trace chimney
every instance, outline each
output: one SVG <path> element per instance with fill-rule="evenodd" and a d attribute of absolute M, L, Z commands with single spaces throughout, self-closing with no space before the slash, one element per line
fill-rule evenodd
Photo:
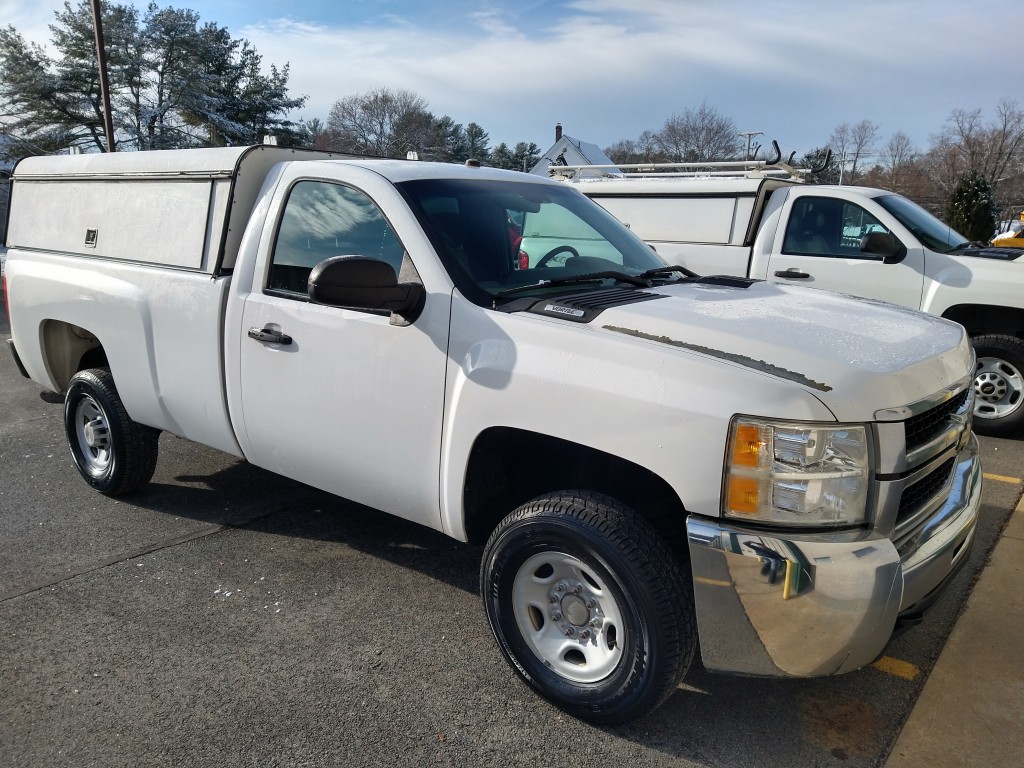
<path fill-rule="evenodd" d="M 555 141 L 558 142 L 562 137 L 562 127 L 561 123 L 557 123 L 555 127 Z"/>

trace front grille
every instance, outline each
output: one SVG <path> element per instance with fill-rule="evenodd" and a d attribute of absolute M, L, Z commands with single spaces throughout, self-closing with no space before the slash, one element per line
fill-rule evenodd
<path fill-rule="evenodd" d="M 915 549 L 919 532 L 925 528 L 935 509 L 939 508 L 945 499 L 945 494 L 956 466 L 956 457 L 945 461 L 938 467 L 916 482 L 904 489 L 900 498 L 895 528 L 892 540 L 902 558 Z"/>
<path fill-rule="evenodd" d="M 909 419 L 905 422 L 906 440 L 906 449 L 909 453 L 924 445 L 947 429 L 950 416 L 962 409 L 971 393 L 969 387 L 956 396 L 942 404 Z"/>
<path fill-rule="evenodd" d="M 897 525 L 910 517 L 930 500 L 947 484 L 955 465 L 955 458 L 951 458 L 920 480 L 905 488 L 901 496 L 897 516 Z"/>
<path fill-rule="evenodd" d="M 950 494 L 956 489 L 955 475 L 969 445 L 974 401 L 970 378 L 965 378 L 952 387 L 924 400 L 909 404 L 906 409 L 914 415 L 899 424 L 879 422 L 878 430 L 881 460 L 879 483 L 881 522 L 902 558 L 910 556 L 917 551 L 921 537 L 929 535 L 934 517 L 948 507 Z"/>

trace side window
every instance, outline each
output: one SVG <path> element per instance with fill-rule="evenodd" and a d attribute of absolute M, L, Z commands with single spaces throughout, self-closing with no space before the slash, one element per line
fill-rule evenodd
<path fill-rule="evenodd" d="M 854 258 L 863 257 L 860 247 L 862 237 L 872 232 L 888 232 L 889 230 L 872 215 L 857 204 L 834 199 L 807 196 L 799 198 L 792 207 L 783 245 L 783 252 L 789 254 Z"/>
<path fill-rule="evenodd" d="M 341 184 L 321 181 L 300 181 L 293 186 L 287 200 L 274 247 L 266 289 L 306 296 L 309 273 L 315 265 L 327 258 L 342 255 L 358 255 L 386 261 L 399 275 L 405 251 L 389 223 L 375 203 L 363 192 Z"/>

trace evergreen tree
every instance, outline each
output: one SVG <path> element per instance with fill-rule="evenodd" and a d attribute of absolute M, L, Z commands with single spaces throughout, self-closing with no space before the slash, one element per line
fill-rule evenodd
<path fill-rule="evenodd" d="M 540 159 L 541 151 L 537 144 L 530 142 L 518 142 L 512 152 L 512 162 L 511 169 L 525 172 L 529 172 Z"/>
<path fill-rule="evenodd" d="M 439 118 L 435 119 L 426 140 L 425 151 L 421 153 L 420 158 L 448 162 L 463 162 L 468 156 L 468 144 L 465 131 L 462 125 L 456 122 L 447 114 Z"/>
<path fill-rule="evenodd" d="M 248 42 L 232 39 L 226 28 L 200 23 L 197 12 L 149 5 L 141 21 L 134 6 L 103 3 L 102 16 L 116 142 L 119 149 L 144 149 L 257 143 L 269 132 L 285 144 L 301 141 L 299 129 L 286 115 L 306 101 L 287 95 L 288 68 L 271 65 L 265 74 L 260 56 Z M 75 145 L 89 152 L 106 150 L 90 0 L 81 0 L 74 6 L 67 0 L 51 26 L 52 54 L 38 44 L 27 42 L 11 25 L 0 31 L 0 122 L 8 139 L 4 153 L 13 157 L 54 152 Z"/>
<path fill-rule="evenodd" d="M 475 159 L 486 165 L 489 162 L 491 151 L 489 147 L 489 138 L 488 134 L 481 126 L 474 122 L 470 122 L 467 126 L 465 131 L 466 139 L 466 159 Z"/>
<path fill-rule="evenodd" d="M 990 240 L 995 229 L 996 209 L 991 186 L 983 176 L 972 170 L 962 175 L 952 193 L 946 212 L 947 223 L 955 230 L 974 242 L 986 243 Z"/>
<path fill-rule="evenodd" d="M 827 184 L 838 184 L 840 175 L 839 165 L 835 160 L 834 155 L 830 156 L 828 147 L 820 147 L 807 152 L 798 162 L 799 166 L 809 169 L 814 168 L 820 168 L 828 160 L 828 164 L 818 174 L 808 175 L 806 179 L 808 183 Z"/>
<path fill-rule="evenodd" d="M 490 165 L 497 168 L 506 169 L 511 169 L 515 167 L 512 152 L 509 148 L 506 143 L 502 142 L 490 152 Z"/>

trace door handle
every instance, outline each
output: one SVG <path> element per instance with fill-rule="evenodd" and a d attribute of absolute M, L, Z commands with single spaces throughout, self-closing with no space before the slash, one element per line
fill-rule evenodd
<path fill-rule="evenodd" d="M 284 333 L 267 328 L 260 329 L 255 327 L 248 330 L 248 336 L 253 339 L 262 342 L 284 345 L 290 345 L 293 338 Z"/>
<path fill-rule="evenodd" d="M 811 277 L 808 273 L 799 270 L 795 268 L 790 268 L 783 271 L 782 270 L 774 272 L 775 277 L 779 277 L 793 279 L 807 279 Z"/>

